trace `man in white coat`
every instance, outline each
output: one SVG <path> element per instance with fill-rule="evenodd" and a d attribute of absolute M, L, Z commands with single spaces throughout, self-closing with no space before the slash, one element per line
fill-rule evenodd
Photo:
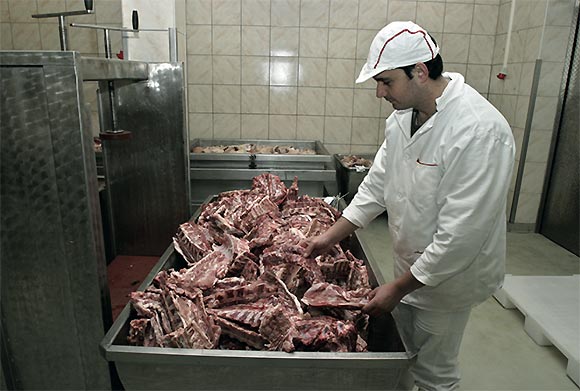
<path fill-rule="evenodd" d="M 458 354 L 462 337 L 472 307 L 489 298 L 503 283 L 506 245 L 506 203 L 515 154 L 514 140 L 508 122 L 490 103 L 465 82 L 463 76 L 457 73 L 442 73 L 443 65 L 438 46 L 426 31 L 412 22 L 393 22 L 382 29 L 372 41 L 367 61 L 355 82 L 360 83 L 372 78 L 376 81 L 376 96 L 390 102 L 395 110 L 386 120 L 385 139 L 377 153 L 373 165 L 354 198 L 335 225 L 321 235 L 309 240 L 305 256 L 316 256 L 369 222 L 386 210 L 394 249 L 394 280 L 373 290 L 370 302 L 362 309 L 372 316 L 391 311 L 405 346 L 412 359 L 410 371 L 418 388 L 428 390 L 453 390 L 459 387 Z"/>

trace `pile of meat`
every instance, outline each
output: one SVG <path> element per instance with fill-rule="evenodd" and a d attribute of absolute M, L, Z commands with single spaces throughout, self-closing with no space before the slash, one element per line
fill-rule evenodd
<path fill-rule="evenodd" d="M 192 147 L 191 152 L 196 153 L 233 153 L 264 154 L 279 154 L 302 155 L 312 155 L 317 153 L 313 150 L 308 148 L 299 148 L 289 145 L 259 145 L 251 143 L 247 143 L 245 144 L 234 145 L 202 146 L 196 146 Z"/>
<path fill-rule="evenodd" d="M 288 189 L 276 175 L 263 174 L 254 178 L 252 189 L 221 193 L 215 201 L 205 205 L 197 221 L 189 221 L 180 226 L 174 238 L 174 246 L 188 264 L 184 269 L 160 271 L 147 291 L 131 293 L 131 302 L 139 317 L 130 322 L 129 342 L 135 345 L 211 349 L 356 352 L 366 351 L 368 316 L 360 310 L 367 302 L 370 289 L 367 270 L 362 261 L 337 244 L 329 253 L 313 258 L 303 257 L 305 239 L 320 234 L 331 226 L 341 214 L 320 199 L 298 195 L 297 178 Z"/>
<path fill-rule="evenodd" d="M 341 158 L 342 165 L 343 164 L 346 168 L 361 167 L 370 168 L 372 164 L 372 161 L 368 159 L 354 155 L 346 155 Z"/>

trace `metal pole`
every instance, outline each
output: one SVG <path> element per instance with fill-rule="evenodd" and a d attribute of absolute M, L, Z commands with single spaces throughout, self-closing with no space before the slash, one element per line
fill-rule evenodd
<path fill-rule="evenodd" d="M 169 39 L 169 58 L 170 62 L 177 62 L 178 60 L 178 50 L 177 33 L 177 29 L 172 27 L 168 27 Z"/>
<path fill-rule="evenodd" d="M 59 34 L 61 50 L 64 51 L 68 50 L 68 31 L 66 23 L 65 16 L 64 15 L 60 15 L 58 16 L 59 28 Z"/>
<path fill-rule="evenodd" d="M 514 189 L 514 193 L 508 223 L 515 223 L 517 208 L 523 177 L 527 152 L 534 114 L 535 105 L 538 91 L 539 82 L 542 63 L 542 59 L 537 59 L 535 65 L 533 80 L 528 108 L 526 121 L 522 143 L 520 156 L 517 173 Z"/>

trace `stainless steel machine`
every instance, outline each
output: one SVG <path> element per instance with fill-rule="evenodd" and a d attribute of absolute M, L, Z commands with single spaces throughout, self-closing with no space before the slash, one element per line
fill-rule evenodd
<path fill-rule="evenodd" d="M 106 269 L 96 166 L 89 112 L 85 108 L 82 81 L 114 82 L 117 95 L 116 112 L 119 125 L 132 131 L 131 139 L 105 140 L 103 158 L 107 191 L 117 253 L 132 255 L 160 255 L 170 242 L 176 226 L 190 216 L 187 136 L 185 124 L 183 68 L 179 63 L 152 64 L 108 59 L 84 58 L 75 52 L 2 52 L 0 56 L 1 184 L 0 188 L 1 268 L 1 356 L 3 379 L 9 389 L 111 389 L 109 365 L 98 352 L 99 342 L 112 323 Z M 111 117 L 104 111 L 103 120 Z"/>

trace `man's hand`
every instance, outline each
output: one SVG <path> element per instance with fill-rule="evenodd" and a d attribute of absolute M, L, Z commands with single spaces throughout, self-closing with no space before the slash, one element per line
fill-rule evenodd
<path fill-rule="evenodd" d="M 314 258 L 329 251 L 334 245 L 334 243 L 329 242 L 324 234 L 311 238 L 305 240 L 301 245 L 305 247 L 303 255 L 306 258 L 310 257 Z"/>
<path fill-rule="evenodd" d="M 398 290 L 394 283 L 382 285 L 370 292 L 370 301 L 362 309 L 363 312 L 375 317 L 387 312 L 391 312 L 400 301 L 404 295 Z"/>
<path fill-rule="evenodd" d="M 394 281 L 390 283 L 382 285 L 376 288 L 369 294 L 371 300 L 362 309 L 362 311 L 372 316 L 378 316 L 386 312 L 391 312 L 405 295 L 425 285 L 422 283 L 413 276 L 409 270 L 406 273 L 402 275 Z"/>
<path fill-rule="evenodd" d="M 306 239 L 301 244 L 305 249 L 303 256 L 306 257 L 315 257 L 328 251 L 338 242 L 354 232 L 358 227 L 343 217 L 340 217 L 334 225 L 322 234 L 316 237 Z"/>

